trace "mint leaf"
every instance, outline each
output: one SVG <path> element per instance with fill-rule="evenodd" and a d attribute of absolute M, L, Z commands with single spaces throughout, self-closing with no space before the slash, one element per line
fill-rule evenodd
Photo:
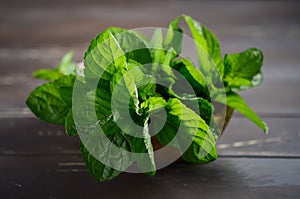
<path fill-rule="evenodd" d="M 60 77 L 64 75 L 57 70 L 59 69 L 40 69 L 35 71 L 31 74 L 36 78 L 39 79 L 52 81 L 59 78 Z"/>
<path fill-rule="evenodd" d="M 140 105 L 141 109 L 146 110 L 146 112 L 150 114 L 154 112 L 159 111 L 167 105 L 167 104 L 166 100 L 162 97 L 150 97 Z"/>
<path fill-rule="evenodd" d="M 91 175 L 100 181 L 105 181 L 110 180 L 117 176 L 133 162 L 133 158 L 130 154 L 131 148 L 129 143 L 125 135 L 123 135 L 122 131 L 114 121 L 117 119 L 111 111 L 110 104 L 106 101 L 110 98 L 109 94 L 98 91 L 89 91 L 85 94 L 80 90 L 78 94 L 82 97 L 74 99 L 75 108 L 73 107 L 73 114 L 76 125 L 76 127 L 80 133 L 81 143 L 82 141 L 81 147 L 84 159 Z M 95 110 L 98 117 L 94 119 Z"/>
<path fill-rule="evenodd" d="M 202 73 L 197 69 L 195 68 L 193 64 L 189 59 L 185 58 L 182 58 L 172 63 L 171 67 L 178 71 L 190 84 L 194 90 L 196 95 L 196 96 L 201 97 L 206 99 L 210 99 L 209 94 L 208 88 L 207 88 L 205 80 Z M 186 90 L 186 88 L 182 88 L 180 89 L 181 85 L 181 81 L 177 81 L 173 87 L 173 88 L 177 88 L 181 90 L 179 90 L 174 91 L 177 93 L 184 93 Z M 178 80 L 181 77 L 177 77 Z"/>
<path fill-rule="evenodd" d="M 179 23 L 181 19 L 181 16 L 177 18 L 170 23 L 167 34 L 165 40 L 164 45 L 164 49 L 174 49 L 174 52 L 175 50 L 177 56 L 181 53 L 182 49 L 182 45 L 183 31 L 179 26 Z"/>
<path fill-rule="evenodd" d="M 224 67 L 222 63 L 222 58 L 220 50 L 220 46 L 218 41 L 216 37 L 211 31 L 201 24 L 193 19 L 189 16 L 184 15 L 183 17 L 185 20 L 191 32 L 194 39 L 197 44 L 196 47 L 198 55 L 200 68 L 204 71 L 204 75 L 209 74 L 213 68 L 211 68 L 211 64 L 206 61 L 210 58 L 214 61 L 214 63 L 217 68 L 219 73 L 220 73 L 220 77 L 222 77 L 224 72 Z M 207 54 L 211 57 L 206 57 L 205 53 L 203 52 L 207 52 Z"/>
<path fill-rule="evenodd" d="M 57 65 L 58 70 L 61 74 L 66 75 L 76 74 L 75 72 L 77 64 L 76 63 L 72 61 L 73 55 L 75 53 L 71 52 L 68 52 L 62 59 L 59 65 L 58 67 Z"/>
<path fill-rule="evenodd" d="M 59 65 L 53 69 L 41 69 L 33 72 L 33 74 L 32 74 L 35 78 L 40 79 L 52 81 L 61 77 L 65 75 L 72 75 L 70 74 L 76 75 L 80 73 L 77 63 L 73 62 L 72 60 L 73 56 L 73 52 L 68 52 L 68 53 L 64 55 Z"/>
<path fill-rule="evenodd" d="M 165 50 L 163 47 L 163 37 L 161 29 L 155 29 L 155 30 L 149 43 L 150 52 L 152 53 L 152 71 L 154 72 L 157 70 L 158 64 L 162 64 L 165 57 Z"/>
<path fill-rule="evenodd" d="M 65 127 L 67 135 L 72 136 L 73 136 L 77 135 L 77 131 L 73 116 L 72 110 L 70 110 L 65 119 Z"/>
<path fill-rule="evenodd" d="M 252 48 L 240 53 L 230 54 L 226 54 L 224 59 L 225 71 L 224 77 L 224 81 L 226 85 L 230 90 L 235 91 L 245 90 L 252 87 L 260 85 L 263 80 L 263 77 L 261 69 L 263 62 L 263 55 L 261 51 L 254 48 Z"/>
<path fill-rule="evenodd" d="M 266 133 L 268 133 L 268 128 L 267 126 L 255 112 L 249 107 L 241 96 L 233 92 L 230 92 L 226 94 L 226 99 L 222 98 L 216 98 L 216 102 L 217 101 L 221 103 L 226 104 L 236 110 L 242 114 L 254 123 L 259 127 Z"/>
<path fill-rule="evenodd" d="M 111 32 L 107 31 L 97 36 L 93 41 L 85 55 L 84 64 L 85 62 L 85 74 L 89 79 L 91 74 L 95 76 L 95 78 L 102 78 L 106 80 L 112 80 L 114 75 L 117 70 L 127 68 L 126 58 L 118 42 Z M 92 73 L 86 73 L 90 71 Z"/>
<path fill-rule="evenodd" d="M 213 133 L 215 140 L 217 140 L 220 138 L 221 134 L 220 130 L 216 121 L 214 117 L 214 112 L 215 110 L 213 105 L 212 104 L 212 103 L 205 99 L 198 97 L 193 98 L 187 97 L 180 97 L 179 95 L 179 97 L 184 104 L 189 108 L 199 115 L 206 123 L 209 127 L 211 132 Z"/>
<path fill-rule="evenodd" d="M 173 140 L 177 133 L 180 133 L 179 138 L 172 143 L 172 145 L 180 149 L 183 159 L 188 162 L 195 163 L 206 163 L 215 160 L 217 157 L 216 149 L 215 140 L 208 126 L 202 118 L 198 115 L 187 107 L 177 99 L 171 98 L 165 108 L 167 113 L 167 120 L 165 125 L 163 128 L 156 136 L 160 143 L 164 145 L 168 145 L 172 139 Z M 185 142 L 190 142 L 191 144 L 185 151 L 182 147 L 187 143 Z M 155 117 L 155 115 L 152 116 Z"/>
<path fill-rule="evenodd" d="M 170 23 L 168 31 L 166 35 L 165 41 L 163 41 L 163 36 L 162 31 L 161 29 L 157 29 L 155 30 L 151 39 L 149 43 L 149 48 L 151 48 L 152 56 L 153 58 L 152 63 L 154 63 L 154 68 L 156 64 L 160 64 L 169 65 L 171 61 L 181 53 L 183 32 L 181 28 L 177 27 L 180 20 L 180 18 L 178 18 L 176 19 Z"/>
<path fill-rule="evenodd" d="M 146 73 L 153 74 L 157 78 L 164 81 L 162 81 L 164 85 L 172 85 L 174 82 L 175 76 L 169 66 L 172 60 L 177 56 L 176 53 L 172 47 L 166 48 L 168 47 L 164 47 L 163 42 L 163 38 L 161 29 L 156 29 L 154 32 L 149 44 L 150 51 L 152 55 L 152 60 L 151 69 L 147 71 L 146 72 Z"/>
<path fill-rule="evenodd" d="M 142 138 L 130 136 L 128 135 L 126 136 L 129 141 L 131 146 L 132 152 L 138 153 L 135 158 L 137 162 L 137 164 L 140 170 L 150 176 L 154 176 L 156 172 L 156 164 L 155 166 L 153 147 L 151 141 L 151 136 L 149 132 L 148 122 L 148 118 L 147 118 L 144 123 L 143 131 L 141 132 L 143 136 Z"/>
<path fill-rule="evenodd" d="M 132 60 L 142 64 L 151 63 L 152 59 L 150 53 L 144 40 L 136 33 L 119 28 L 110 28 L 100 33 L 96 38 L 94 38 L 85 54 L 84 61 L 85 59 L 85 69 L 84 73 L 87 78 L 98 78 L 100 77 L 107 80 L 111 80 L 114 73 L 118 67 L 126 68 L 123 64 Z"/>
<path fill-rule="evenodd" d="M 109 167 L 102 163 L 89 153 L 89 151 L 85 148 L 83 144 L 81 143 L 80 145 L 81 151 L 83 155 L 83 158 L 91 175 L 96 179 L 100 181 L 107 181 L 112 179 L 118 176 L 118 175 L 122 172 Z"/>
<path fill-rule="evenodd" d="M 99 157 L 98 158 L 105 161 L 109 161 L 107 160 L 103 160 L 109 158 L 117 160 L 117 161 L 119 165 L 113 165 L 120 168 L 122 168 L 125 164 L 125 166 L 129 166 L 132 161 L 131 157 L 124 156 L 122 153 L 117 153 L 114 149 L 111 144 L 115 145 L 120 149 L 126 150 L 128 151 L 130 150 L 130 146 L 129 144 L 123 135 L 119 133 L 114 134 L 107 137 L 111 141 L 108 143 L 101 143 L 101 139 L 100 141 L 98 138 L 98 144 L 104 144 L 103 145 L 102 149 L 105 148 L 105 151 L 99 151 L 96 153 Z M 84 161 L 85 161 L 89 171 L 92 176 L 94 176 L 97 180 L 102 181 L 107 181 L 112 179 L 118 176 L 118 175 L 122 172 L 118 170 L 110 167 L 106 165 L 99 161 L 96 157 L 91 154 L 89 150 L 85 147 L 83 143 L 81 143 L 81 149 L 83 156 Z M 95 145 L 94 150 L 98 149 L 97 145 Z M 97 139 L 96 135 L 94 139 Z"/>
<path fill-rule="evenodd" d="M 65 119 L 70 110 L 72 106 L 71 99 L 73 85 L 75 80 L 75 76 L 62 76 L 62 77 L 52 82 L 47 83 L 37 87 L 36 89 L 32 91 L 28 98 L 26 102 L 27 105 L 36 116 L 48 122 L 58 124 L 65 124 Z"/>
<path fill-rule="evenodd" d="M 141 64 L 145 64 L 152 63 L 152 58 L 149 50 L 147 45 L 147 41 L 139 34 L 133 31 L 122 29 L 119 28 L 116 32 L 116 28 L 108 28 L 107 31 L 110 31 L 114 36 L 120 47 L 123 51 L 125 54 L 128 63 L 130 59 L 131 60 L 134 60 L 139 63 Z"/>

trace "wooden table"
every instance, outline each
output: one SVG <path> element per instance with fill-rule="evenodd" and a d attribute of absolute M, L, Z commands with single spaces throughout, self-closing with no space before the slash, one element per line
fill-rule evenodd
<path fill-rule="evenodd" d="M 299 90 L 300 80 L 300 20 L 300 3 L 296 1 L 239 1 L 224 2 L 216 1 L 165 1 L 113 1 L 97 3 L 97 1 L 88 0 L 83 2 L 66 0 L 60 1 L 2 1 L 0 3 L 0 127 L 0 198 L 10 199 L 31 198 L 63 199 L 68 198 L 223 198 L 300 198 L 300 112 L 300 94 Z M 35 80 L 31 77 L 31 72 L 39 68 L 55 66 L 63 54 L 72 49 L 75 53 L 75 60 L 80 61 L 92 38 L 99 32 L 110 26 L 119 26 L 130 28 L 153 26 L 167 27 L 168 23 L 181 13 L 186 13 L 201 21 L 214 31 L 220 40 L 223 53 L 241 51 L 251 47 L 256 47 L 263 50 L 265 57 L 264 71 L 265 81 L 262 86 L 242 94 L 251 107 L 260 114 L 270 127 L 270 135 L 264 135 L 256 126 L 236 113 L 218 145 L 220 157 L 217 161 L 206 165 L 191 165 L 184 163 L 177 163 L 158 171 L 156 177 L 150 177 L 140 174 L 125 173 L 113 181 L 102 183 L 97 182 L 88 174 L 79 151 L 79 139 L 66 136 L 62 127 L 45 123 L 34 117 L 26 108 L 24 102 L 29 92 L 36 86 L 43 82 Z"/>

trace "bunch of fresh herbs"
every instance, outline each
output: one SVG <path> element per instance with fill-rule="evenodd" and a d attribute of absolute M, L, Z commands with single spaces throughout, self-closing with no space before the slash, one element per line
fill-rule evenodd
<path fill-rule="evenodd" d="M 74 109 L 72 100 L 74 83 L 78 77 L 81 84 L 85 85 L 82 91 L 82 99 L 87 101 L 92 99 L 100 126 L 106 137 L 116 146 L 130 152 L 149 154 L 140 158 L 134 158 L 127 163 L 129 167 L 134 161 L 140 169 L 148 175 L 154 175 L 156 171 L 153 149 L 151 140 L 152 130 L 149 125 L 150 122 L 159 122 L 160 118 L 154 116 L 161 111 L 165 111 L 166 117 L 162 129 L 155 135 L 160 144 L 164 146 L 169 144 L 181 127 L 181 139 L 190 140 L 190 145 L 184 150 L 179 139 L 171 145 L 178 148 L 184 161 L 192 163 L 207 163 L 217 159 L 216 141 L 220 136 L 220 131 L 213 116 L 215 111 L 213 100 L 236 110 L 252 121 L 266 133 L 268 130 L 266 125 L 247 105 L 241 96 L 237 92 L 251 88 L 260 84 L 263 79 L 261 68 L 263 63 L 263 55 L 260 50 L 252 48 L 240 53 L 221 55 L 219 43 L 215 35 L 207 28 L 189 16 L 183 15 L 172 21 L 164 38 L 161 30 L 157 29 L 150 39 L 140 33 L 130 30 L 112 27 L 105 30 L 93 39 L 84 57 L 84 67 L 72 61 L 72 52 L 65 55 L 59 66 L 52 70 L 48 69 L 42 69 L 33 73 L 36 78 L 43 79 L 49 81 L 33 89 L 26 102 L 28 106 L 35 115 L 45 121 L 65 126 L 67 134 L 71 136 L 77 135 L 81 124 L 77 124 L 73 114 Z M 119 127 L 117 121 L 123 117 L 116 117 L 116 113 L 111 106 L 113 91 L 120 84 L 129 90 L 130 102 L 124 102 L 124 111 L 130 111 L 130 119 L 143 128 L 140 132 L 134 132 L 141 135 L 136 137 L 125 132 L 136 131 L 129 126 L 125 131 Z M 119 175 L 122 171 L 108 166 L 94 157 L 82 141 L 81 146 L 83 157 L 90 172 L 97 180 L 104 181 L 110 180 Z M 196 49 L 199 60 L 199 68 L 195 67 L 193 62 L 188 57 L 181 57 L 183 30 L 179 25 L 181 20 L 185 21 L 195 42 Z M 181 88 L 178 84 L 178 74 L 184 77 L 193 89 L 194 93 L 185 93 L 185 88 Z M 127 157 L 112 152 L 108 146 L 102 156 L 113 156 L 125 162 Z M 133 75 L 128 75 L 124 78 L 125 74 L 134 69 L 150 63 L 147 67 L 142 67 Z M 96 78 L 98 83 L 96 88 L 89 88 L 88 83 Z M 227 98 L 218 97 L 218 92 L 223 89 Z M 211 69 L 206 56 L 217 66 Z M 196 108 L 190 105 L 191 100 L 197 104 Z M 119 97 L 122 102 L 122 92 Z M 143 82 L 141 87 L 136 86 Z M 86 116 L 82 113 L 82 118 Z M 204 151 L 205 155 L 200 154 Z"/>

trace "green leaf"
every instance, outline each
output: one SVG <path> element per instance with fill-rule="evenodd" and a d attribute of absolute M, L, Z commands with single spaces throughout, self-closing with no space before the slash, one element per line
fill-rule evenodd
<path fill-rule="evenodd" d="M 196 69 L 191 61 L 187 58 L 183 58 L 179 59 L 173 63 L 172 63 L 171 67 L 178 71 L 183 77 L 187 80 L 194 90 L 196 96 L 201 97 L 206 99 L 210 99 L 209 94 L 208 88 L 207 88 L 205 80 L 202 73 L 197 69 Z M 181 81 L 178 81 L 181 77 L 177 77 L 177 81 L 175 84 L 172 88 L 179 88 L 174 92 L 179 93 L 184 93 L 186 90 L 186 88 L 180 88 Z M 187 93 L 190 94 L 194 94 L 192 93 Z"/>
<path fill-rule="evenodd" d="M 130 60 L 130 63 L 128 63 L 128 72 L 134 76 L 134 80 L 138 90 L 138 96 L 139 100 L 144 101 L 149 97 L 158 95 L 157 94 L 156 91 L 156 79 L 153 75 L 149 74 L 147 74 L 147 75 L 143 72 L 148 70 L 145 69 L 146 67 L 141 66 L 141 64 L 134 61 L 135 60 Z"/>
<path fill-rule="evenodd" d="M 117 40 L 110 31 L 105 31 L 98 35 L 93 41 L 85 55 L 85 60 L 84 58 L 85 66 L 85 74 L 88 79 L 92 73 L 93 75 L 97 78 L 101 78 L 107 80 L 112 80 L 115 73 L 118 70 L 127 68 L 126 58 Z M 91 73 L 86 73 L 90 71 Z"/>
<path fill-rule="evenodd" d="M 47 83 L 37 87 L 36 89 L 32 91 L 28 98 L 26 102 L 27 105 L 35 115 L 41 119 L 51 123 L 60 124 L 65 124 L 65 119 L 70 110 L 72 106 L 72 90 L 75 79 L 75 76 L 64 76 L 54 81 Z"/>
<path fill-rule="evenodd" d="M 58 70 L 61 74 L 66 75 L 76 74 L 75 71 L 77 65 L 76 63 L 72 61 L 73 55 L 75 53 L 71 52 L 67 52 L 69 53 L 65 54 L 60 63 L 57 67 Z"/>
<path fill-rule="evenodd" d="M 32 75 L 36 78 L 39 79 L 47 80 L 52 81 L 57 79 L 65 75 L 69 75 L 74 74 L 72 75 L 77 75 L 81 72 L 76 63 L 72 61 L 73 53 L 74 52 L 68 52 L 68 53 L 64 55 L 59 65 L 53 69 L 42 69 L 34 71 Z"/>
<path fill-rule="evenodd" d="M 155 30 L 149 44 L 150 51 L 152 52 L 152 59 L 153 67 L 152 72 L 155 73 L 157 68 L 157 64 L 169 65 L 172 60 L 179 55 L 181 51 L 182 40 L 183 34 L 182 36 L 182 31 L 179 27 L 175 26 L 178 25 L 179 19 L 173 21 L 170 25 L 167 33 L 165 42 L 163 42 L 163 34 L 161 29 L 159 28 L 155 29 Z"/>
<path fill-rule="evenodd" d="M 131 162 L 131 157 L 124 156 L 122 153 L 116 153 L 115 149 L 111 146 L 114 145 L 119 149 L 130 151 L 130 147 L 129 144 L 123 135 L 119 133 L 116 133 L 112 135 L 107 138 L 111 141 L 108 143 L 104 143 L 102 147 L 104 148 L 105 145 L 105 151 L 100 151 L 96 153 L 100 160 L 107 161 L 108 158 L 112 159 L 117 160 L 116 162 L 120 165 L 113 165 L 116 167 L 122 168 L 123 164 L 128 167 Z M 89 171 L 91 175 L 95 177 L 97 180 L 102 181 L 107 181 L 112 179 L 116 177 L 122 172 L 118 170 L 119 169 L 109 167 L 101 162 L 94 156 L 91 154 L 89 150 L 85 147 L 83 143 L 81 143 L 81 149 L 83 156 L 84 161 L 85 161 Z M 101 145 L 101 141 L 97 143 Z M 97 148 L 97 144 L 95 147 Z M 97 139 L 97 137 L 94 138 Z"/>
<path fill-rule="evenodd" d="M 217 101 L 221 103 L 226 104 L 236 110 L 242 114 L 254 123 L 259 127 L 266 133 L 268 133 L 268 128 L 265 122 L 263 122 L 259 116 L 249 107 L 241 96 L 233 92 L 228 92 L 225 100 L 223 97 L 219 98 L 216 98 L 216 102 Z"/>
<path fill-rule="evenodd" d="M 238 91 L 247 89 L 256 86 L 260 85 L 263 80 L 263 77 L 261 69 L 263 62 L 263 54 L 259 49 L 252 48 L 243 52 L 234 54 L 226 54 L 224 59 L 225 71 L 224 79 L 225 83 L 230 90 L 234 91 Z"/>
<path fill-rule="evenodd" d="M 222 58 L 220 50 L 220 46 L 218 41 L 216 37 L 211 31 L 201 24 L 189 16 L 183 15 L 185 16 L 183 16 L 190 30 L 195 41 L 198 45 L 196 45 L 198 56 L 200 68 L 204 70 L 204 75 L 209 74 L 212 69 L 211 64 L 206 61 L 211 58 L 212 59 L 220 74 L 220 77 L 222 77 L 224 72 L 224 67 L 222 63 Z M 204 53 L 206 51 L 209 56 L 208 58 Z"/>
<path fill-rule="evenodd" d="M 175 83 L 176 79 L 176 77 L 172 70 L 172 69 L 169 65 L 163 64 L 159 66 L 159 70 L 155 73 L 154 72 L 154 76 L 156 79 L 157 84 L 160 84 L 168 88 L 169 88 Z M 153 74 L 152 72 L 151 74 Z"/>
<path fill-rule="evenodd" d="M 163 60 L 162 65 L 167 66 L 169 67 L 167 68 L 169 68 L 171 61 L 175 58 L 174 54 L 175 54 L 173 49 L 171 49 L 173 48 L 169 49 L 165 52 L 165 56 Z"/>
<path fill-rule="evenodd" d="M 80 137 L 82 144 L 81 146 L 84 159 L 91 175 L 100 181 L 104 181 L 111 180 L 131 165 L 134 159 L 130 153 L 131 149 L 130 144 L 126 137 L 116 123 L 117 117 L 115 117 L 111 110 L 110 103 L 110 94 L 105 91 L 105 87 L 100 87 L 95 91 L 90 91 L 86 94 L 80 90 L 78 92 L 75 96 L 79 95 L 81 98 L 75 98 L 74 100 L 73 115 L 76 125 L 76 127 L 80 133 Z M 105 80 L 100 80 L 103 81 L 100 85 L 106 85 Z M 94 119 L 95 111 L 97 116 Z"/>
<path fill-rule="evenodd" d="M 149 50 L 147 45 L 148 41 L 147 41 L 139 34 L 133 31 L 117 28 L 119 29 L 113 28 L 108 28 L 107 31 L 109 31 L 113 34 L 117 41 L 120 47 L 123 51 L 124 52 L 128 62 L 128 60 L 134 60 L 139 63 L 144 64 L 152 63 L 152 58 Z"/>
<path fill-rule="evenodd" d="M 167 103 L 164 98 L 160 97 L 150 97 L 140 105 L 141 109 L 146 110 L 146 112 L 150 114 L 151 113 L 158 111 L 159 111 L 167 105 Z"/>
<path fill-rule="evenodd" d="M 153 147 L 151 141 L 151 136 L 149 132 L 148 122 L 148 118 L 147 118 L 144 123 L 142 134 L 142 137 L 132 137 L 134 136 L 126 135 L 126 136 L 131 146 L 132 152 L 137 153 L 136 157 L 135 158 L 138 166 L 140 170 L 150 176 L 154 176 L 156 172 L 156 164 L 155 166 Z"/>
<path fill-rule="evenodd" d="M 124 64 L 131 60 L 135 60 L 137 62 L 142 64 L 151 63 L 152 59 L 150 53 L 144 40 L 137 34 L 131 31 L 119 28 L 110 28 L 100 33 L 96 38 L 94 38 L 85 55 L 85 76 L 89 78 L 100 78 L 100 77 L 107 80 L 111 80 L 115 72 L 118 68 L 122 68 L 127 69 L 127 66 Z"/>
<path fill-rule="evenodd" d="M 206 123 L 208 125 L 209 125 L 210 130 L 213 134 L 216 141 L 217 140 L 220 138 L 221 134 L 220 130 L 215 119 L 214 118 L 214 112 L 215 110 L 213 105 L 207 100 L 202 98 L 196 97 L 197 98 L 184 97 L 180 97 L 181 101 L 189 108 L 199 115 Z M 196 101 L 197 103 L 194 102 Z"/>
<path fill-rule="evenodd" d="M 96 111 L 97 118 L 102 130 L 105 134 L 106 135 L 112 135 L 116 133 L 121 131 L 117 124 L 115 123 L 114 119 L 115 117 L 111 109 L 111 95 L 110 91 L 102 87 L 98 87 L 96 91 L 90 90 L 86 95 L 86 99 L 79 100 L 84 104 L 87 103 L 88 107 L 84 107 L 81 111 L 81 107 L 75 107 L 78 111 L 76 112 L 79 116 L 82 111 L 83 118 L 85 116 L 84 112 L 86 111 L 84 110 Z M 88 115 L 79 122 L 83 124 L 87 125 L 87 128 L 94 123 L 90 118 L 88 114 L 86 114 Z M 90 106 L 96 108 L 93 110 L 89 110 Z"/>
<path fill-rule="evenodd" d="M 107 166 L 99 161 L 93 156 L 89 153 L 89 151 L 85 148 L 83 144 L 81 143 L 80 147 L 83 155 L 83 158 L 86 164 L 91 175 L 100 181 L 107 181 L 112 179 L 118 176 L 121 172 L 121 171 L 116 170 Z"/>
<path fill-rule="evenodd" d="M 151 39 L 149 43 L 149 47 L 152 54 L 152 71 L 154 72 L 156 71 L 158 67 L 157 65 L 163 63 L 163 61 L 165 57 L 165 51 L 163 47 L 163 37 L 161 29 L 155 29 L 155 30 Z"/>
<path fill-rule="evenodd" d="M 183 31 L 179 26 L 179 23 L 182 17 L 183 16 L 179 16 L 179 17 L 172 21 L 169 26 L 166 36 L 164 44 L 164 49 L 171 49 L 171 48 L 175 50 L 177 56 L 181 53 L 182 49 L 182 45 Z"/>
<path fill-rule="evenodd" d="M 47 80 L 52 81 L 59 78 L 60 77 L 64 75 L 57 70 L 59 69 L 39 69 L 41 70 L 37 70 L 32 73 L 33 76 L 38 79 Z"/>
<path fill-rule="evenodd" d="M 182 154 L 183 159 L 188 162 L 195 163 L 206 163 L 215 160 L 217 157 L 215 140 L 208 126 L 203 119 L 193 111 L 187 107 L 177 99 L 171 98 L 165 108 L 167 113 L 167 120 L 164 127 L 156 136 L 160 143 L 164 145 L 168 145 L 172 139 L 173 140 L 177 133 L 179 133 L 178 138 L 171 144 L 174 146 L 179 148 Z M 185 151 L 184 148 L 187 143 L 191 143 L 187 148 Z M 155 117 L 155 114 L 152 116 Z"/>
<path fill-rule="evenodd" d="M 77 135 L 77 131 L 76 127 L 73 117 L 72 109 L 67 115 L 65 119 L 65 127 L 67 135 L 72 136 L 73 136 Z"/>
<path fill-rule="evenodd" d="M 146 71 L 146 73 L 153 74 L 157 79 L 162 80 L 164 85 L 172 85 L 174 82 L 175 76 L 169 66 L 171 61 L 177 56 L 175 52 L 172 47 L 168 47 L 168 48 L 163 46 L 163 38 L 161 29 L 156 29 L 154 32 L 150 42 L 149 45 L 150 50 L 152 54 L 152 62 L 151 66 L 152 66 L 150 70 Z"/>

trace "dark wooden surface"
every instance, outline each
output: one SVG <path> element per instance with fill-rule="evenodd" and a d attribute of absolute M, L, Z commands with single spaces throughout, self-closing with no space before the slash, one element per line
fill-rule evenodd
<path fill-rule="evenodd" d="M 85 1 L 19 1 L 13 0 L 7 1 L 1 0 L 0 5 L 0 127 L 0 198 L 10 199 L 27 198 L 45 198 L 49 199 L 68 198 L 300 198 L 300 90 L 300 57 L 300 3 L 296 1 L 191 1 L 114 1 L 100 2 L 91 0 Z M 262 86 L 242 94 L 250 106 L 261 115 L 270 127 L 270 135 L 265 135 L 253 124 L 236 113 L 218 144 L 219 159 L 211 164 L 203 165 L 193 165 L 178 163 L 158 171 L 156 177 L 148 177 L 144 175 L 124 173 L 111 182 L 99 183 L 88 174 L 81 157 L 78 138 L 71 138 L 66 136 L 62 127 L 48 124 L 37 119 L 29 112 L 24 103 L 29 92 L 42 81 L 33 80 L 30 73 L 35 69 L 55 66 L 63 54 L 72 49 L 75 53 L 75 60 L 80 61 L 91 39 L 99 32 L 110 26 L 119 26 L 129 28 L 152 26 L 167 27 L 170 20 L 183 13 L 191 15 L 205 24 L 214 31 L 220 40 L 223 53 L 241 51 L 247 48 L 256 47 L 264 50 L 265 60 L 264 69 L 265 81 Z"/>

